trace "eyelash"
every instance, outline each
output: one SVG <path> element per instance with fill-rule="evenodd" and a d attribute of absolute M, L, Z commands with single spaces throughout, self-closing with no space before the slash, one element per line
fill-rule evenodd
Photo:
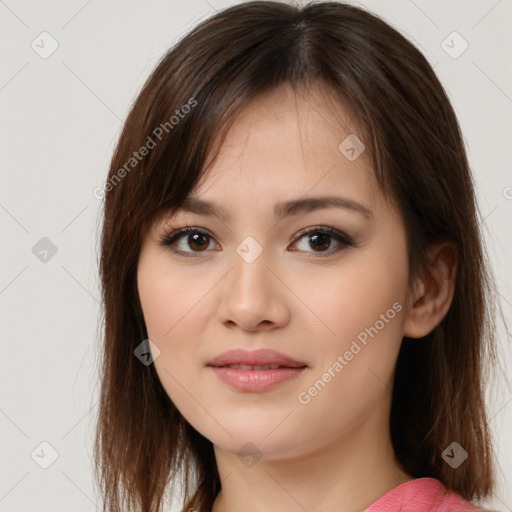
<path fill-rule="evenodd" d="M 300 231 L 297 235 L 293 243 L 297 242 L 311 234 L 320 234 L 329 236 L 342 245 L 338 248 L 320 252 L 316 252 L 314 257 L 327 257 L 339 252 L 345 248 L 352 247 L 356 245 L 349 236 L 342 232 L 327 226 L 317 226 Z M 185 227 L 166 235 L 159 241 L 160 245 L 169 247 L 175 253 L 187 257 L 200 257 L 204 252 L 208 252 L 207 250 L 201 251 L 192 251 L 192 253 L 174 248 L 175 243 L 184 235 L 200 234 L 214 240 L 210 233 L 205 229 L 194 227 Z"/>

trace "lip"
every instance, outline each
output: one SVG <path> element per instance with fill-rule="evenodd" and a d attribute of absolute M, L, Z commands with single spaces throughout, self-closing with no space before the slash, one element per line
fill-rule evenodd
<path fill-rule="evenodd" d="M 304 362 L 298 361 L 290 357 L 270 349 L 260 349 L 252 351 L 248 351 L 243 349 L 232 349 L 220 354 L 207 363 L 208 366 L 218 367 L 233 364 L 241 364 L 254 366 L 257 365 L 278 365 L 289 368 L 297 368 L 307 366 Z"/>
<path fill-rule="evenodd" d="M 307 368 L 306 364 L 290 357 L 270 349 L 261 349 L 249 352 L 242 349 L 233 349 L 218 355 L 207 364 L 222 382 L 235 389 L 245 392 L 258 392 L 269 391 L 296 378 Z M 230 368 L 225 365 L 248 365 L 252 366 L 273 365 L 281 366 L 275 369 L 248 369 Z"/>

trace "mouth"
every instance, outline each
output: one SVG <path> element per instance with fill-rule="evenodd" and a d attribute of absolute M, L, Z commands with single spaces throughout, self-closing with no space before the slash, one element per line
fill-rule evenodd
<path fill-rule="evenodd" d="M 258 365 L 236 364 L 228 364 L 230 365 L 214 366 L 211 367 L 218 368 L 228 368 L 240 370 L 264 371 L 269 370 L 275 370 L 283 368 L 305 368 L 305 365 L 300 367 L 294 367 L 284 366 L 276 364 Z"/>
<path fill-rule="evenodd" d="M 232 349 L 218 355 L 207 363 L 208 366 L 217 367 L 232 367 L 237 369 L 272 370 L 282 367 L 291 368 L 298 368 L 308 366 L 304 362 L 296 360 L 289 356 L 270 349 L 260 349 L 252 351 L 248 351 L 243 349 Z"/>
<path fill-rule="evenodd" d="M 230 351 L 222 353 L 207 364 L 219 379 L 223 383 L 234 389 L 244 392 L 259 392 L 270 391 L 287 382 L 294 380 L 309 366 L 302 362 L 275 351 L 262 349 L 250 352 L 240 349 L 235 349 Z"/>

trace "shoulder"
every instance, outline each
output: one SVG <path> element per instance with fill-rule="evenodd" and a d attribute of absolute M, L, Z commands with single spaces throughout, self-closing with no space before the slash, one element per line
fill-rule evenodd
<path fill-rule="evenodd" d="M 432 478 L 426 477 L 424 478 L 419 478 L 408 481 L 391 490 L 371 505 L 365 512 L 390 512 L 399 508 L 403 512 L 494 512 L 482 508 L 466 500 L 461 496 L 455 492 L 447 489 L 439 480 Z"/>

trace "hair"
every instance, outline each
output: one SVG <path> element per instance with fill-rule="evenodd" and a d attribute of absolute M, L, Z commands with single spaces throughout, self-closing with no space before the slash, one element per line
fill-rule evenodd
<path fill-rule="evenodd" d="M 166 394 L 152 365 L 142 365 L 133 352 L 147 335 L 136 283 L 138 258 L 145 233 L 161 215 L 177 210 L 204 175 L 207 161 L 216 155 L 239 110 L 257 96 L 288 84 L 299 96 L 316 86 L 325 88 L 352 116 L 383 195 L 396 203 L 405 221 L 411 277 L 429 272 L 427 249 L 436 242 L 449 241 L 457 247 L 458 259 L 453 300 L 445 317 L 429 335 L 415 341 L 404 337 L 397 360 L 390 417 L 390 434 L 398 462 L 413 477 L 434 477 L 469 500 L 488 496 L 494 487 L 493 457 L 483 387 L 488 362 L 493 361 L 495 333 L 492 278 L 480 231 L 478 205 L 460 128 L 446 92 L 426 59 L 415 46 L 385 21 L 361 8 L 338 2 L 311 2 L 301 7 L 273 1 L 252 1 L 224 9 L 196 26 L 165 54 L 147 80 L 131 108 L 113 155 L 105 188 L 100 263 L 104 327 L 100 403 L 95 442 L 95 473 L 108 511 L 159 511 L 167 490 L 182 486 L 184 509 L 210 512 L 221 485 L 212 444 L 186 421 Z M 469 453 L 469 458 L 454 471 L 440 455 L 455 440 Z M 137 155 L 144 145 L 147 149 L 143 158 Z"/>

